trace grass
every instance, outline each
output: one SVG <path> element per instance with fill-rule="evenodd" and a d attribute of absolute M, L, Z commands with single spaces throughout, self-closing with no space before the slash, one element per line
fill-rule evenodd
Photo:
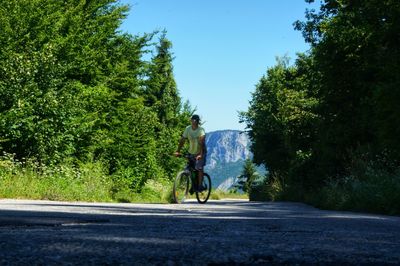
<path fill-rule="evenodd" d="M 127 203 L 131 202 L 144 203 L 172 203 L 172 190 L 173 182 L 167 179 L 148 180 L 139 192 L 134 192 L 129 188 L 129 184 L 124 183 L 112 176 L 106 174 L 106 170 L 102 166 L 101 162 L 73 164 L 67 162 L 57 166 L 43 166 L 34 161 L 20 162 L 10 156 L 7 158 L 2 157 L 0 160 L 0 198 L 27 199 L 67 201 L 108 202 L 123 202 Z M 246 199 L 247 195 L 243 194 L 213 190 L 211 195 L 211 199 L 235 198 L 241 198 Z"/>
<path fill-rule="evenodd" d="M 81 165 L 77 168 L 64 165 L 55 167 L 51 167 L 39 166 L 34 163 L 22 163 L 6 160 L 0 161 L 0 198 L 32 199 L 56 200 L 75 201 L 102 201 L 109 202 L 113 201 L 112 196 L 110 192 L 112 185 L 110 178 L 103 173 L 101 165 L 97 163 L 92 163 Z"/>
<path fill-rule="evenodd" d="M 218 190 L 212 190 L 210 197 L 210 199 L 217 200 L 230 198 L 231 199 L 248 199 L 248 195 L 246 194 L 236 192 L 232 191 L 224 191 L 220 190 L 216 189 Z"/>
<path fill-rule="evenodd" d="M 380 171 L 374 170 L 360 177 L 350 176 L 337 180 L 330 180 L 316 196 L 313 200 L 312 203 L 322 208 L 341 210 L 363 211 L 393 215 L 400 215 L 400 171 L 396 173 L 389 173 L 385 171 Z"/>
<path fill-rule="evenodd" d="M 301 201 L 323 209 L 343 210 L 350 211 L 377 213 L 391 215 L 400 215 L 400 169 L 389 171 L 382 167 L 377 167 L 372 164 L 365 163 L 360 167 L 352 169 L 347 176 L 337 177 L 330 179 L 321 187 L 312 190 L 306 189 L 300 184 L 291 183 L 286 185 L 280 178 L 273 178 L 274 181 L 269 183 L 262 183 L 252 189 L 250 196 L 250 200 L 263 200 L 272 201 L 276 200 L 293 201 Z"/>

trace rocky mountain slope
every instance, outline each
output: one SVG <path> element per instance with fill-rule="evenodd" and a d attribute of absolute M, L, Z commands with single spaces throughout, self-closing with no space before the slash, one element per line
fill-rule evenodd
<path fill-rule="evenodd" d="M 222 131 L 207 132 L 206 136 L 207 154 L 207 163 L 205 171 L 210 174 L 214 188 L 218 188 L 223 190 L 227 190 L 233 186 L 237 181 L 237 177 L 241 174 L 244 162 L 247 158 L 253 158 L 249 148 L 251 143 L 247 133 L 236 130 L 220 130 Z M 257 171 L 265 172 L 264 168 L 260 167 Z"/>

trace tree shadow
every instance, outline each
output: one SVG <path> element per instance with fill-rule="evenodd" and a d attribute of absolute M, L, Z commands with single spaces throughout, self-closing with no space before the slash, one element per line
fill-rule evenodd
<path fill-rule="evenodd" d="M 400 218 L 396 217 L 363 216 L 358 214 L 321 211 L 306 205 L 283 202 L 270 202 L 212 201 L 205 205 L 190 202 L 178 205 L 154 204 L 114 204 L 41 202 L 20 203 L 26 209 L 18 210 L 6 209 L 0 201 L 0 259 L 18 258 L 18 262 L 38 264 L 76 264 L 157 264 L 199 265 L 216 264 L 251 264 L 304 262 L 309 264 L 317 256 L 335 261 L 349 262 L 343 254 L 349 258 L 361 254 L 371 262 L 391 261 L 400 259 Z M 379 235 L 380 243 L 370 240 Z M 386 252 L 380 252 L 379 246 L 385 246 Z M 374 234 L 370 234 L 373 227 Z M 341 253 L 336 251 L 340 247 Z"/>

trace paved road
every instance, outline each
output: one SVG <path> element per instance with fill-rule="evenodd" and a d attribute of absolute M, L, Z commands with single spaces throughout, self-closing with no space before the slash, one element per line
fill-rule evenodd
<path fill-rule="evenodd" d="M 278 202 L 270 203 L 260 203 L 235 200 L 212 201 L 203 206 L 191 201 L 180 205 L 146 204 L 112 204 L 14 200 L 0 200 L 0 265 L 44 265 L 77 264 L 104 265 L 213 265 L 304 264 L 316 263 L 321 264 L 400 264 L 400 217 L 381 216 L 346 212 L 322 211 L 303 204 Z"/>

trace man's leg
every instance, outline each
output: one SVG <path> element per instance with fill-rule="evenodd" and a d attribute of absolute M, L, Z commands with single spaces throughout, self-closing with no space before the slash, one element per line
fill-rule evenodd
<path fill-rule="evenodd" d="M 204 172 L 204 168 L 206 160 L 206 156 L 204 155 L 202 159 L 196 161 L 196 168 L 198 171 L 198 190 L 204 189 L 203 185 L 202 187 L 203 182 Z"/>
<path fill-rule="evenodd" d="M 201 187 L 202 189 L 203 178 L 204 174 L 204 170 L 202 169 L 200 170 L 198 170 L 198 187 L 199 191 Z"/>

